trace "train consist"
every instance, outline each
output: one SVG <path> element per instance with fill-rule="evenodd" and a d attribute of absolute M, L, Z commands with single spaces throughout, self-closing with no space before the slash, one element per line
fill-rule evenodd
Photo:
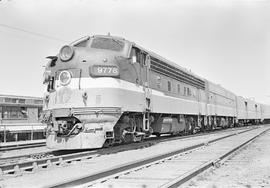
<path fill-rule="evenodd" d="M 261 123 L 270 118 L 270 107 L 236 95 L 220 86 L 198 76 L 150 51 L 143 48 L 134 43 L 119 37 L 96 35 L 84 37 L 69 45 L 63 46 L 57 56 L 49 56 L 49 60 L 44 73 L 44 82 L 47 91 L 44 95 L 44 114 L 43 120 L 47 125 L 47 147 L 57 149 L 77 149 L 106 147 L 115 143 L 132 142 L 140 141 L 151 135 L 171 134 L 194 133 L 200 131 L 231 127 L 241 124 L 256 124 Z"/>

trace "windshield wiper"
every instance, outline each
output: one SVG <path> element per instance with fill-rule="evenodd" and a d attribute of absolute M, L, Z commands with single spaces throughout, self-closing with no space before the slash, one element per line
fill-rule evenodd
<path fill-rule="evenodd" d="M 81 38 L 71 43 L 70 42 L 70 46 L 76 46 L 78 44 L 82 42 L 90 39 L 90 36 L 85 36 Z"/>

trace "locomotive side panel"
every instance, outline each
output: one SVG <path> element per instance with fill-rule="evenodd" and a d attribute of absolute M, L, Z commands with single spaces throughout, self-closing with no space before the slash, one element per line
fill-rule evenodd
<path fill-rule="evenodd" d="M 262 105 L 261 109 L 262 113 L 262 118 L 264 122 L 265 123 L 269 123 L 270 121 L 270 105 L 268 105 L 262 104 L 261 107 Z"/>
<path fill-rule="evenodd" d="M 240 96 L 238 96 L 237 99 L 237 117 L 241 124 L 242 123 L 246 124 L 249 123 L 258 123 L 262 121 L 263 117 L 263 110 L 261 105 L 253 100 L 244 98 Z"/>
<path fill-rule="evenodd" d="M 255 110 L 256 112 L 255 107 L 255 101 L 254 101 L 250 99 L 246 99 L 248 112 L 248 118 L 246 119 L 252 120 L 256 119 L 256 117 Z"/>
<path fill-rule="evenodd" d="M 151 109 L 154 113 L 183 114 L 194 114 L 198 115 L 200 113 L 205 115 L 205 105 L 204 101 L 199 101 L 199 93 L 205 101 L 205 93 L 201 89 L 200 94 L 198 89 L 194 87 L 179 81 L 170 78 L 154 72 L 151 72 L 150 78 L 151 78 L 150 82 L 150 86 L 152 90 L 151 98 L 152 104 L 152 109 Z"/>
<path fill-rule="evenodd" d="M 262 109 L 260 108 L 262 108 L 260 103 L 256 103 L 255 106 L 255 111 L 256 109 L 255 114 L 255 118 L 260 122 L 262 122 Z"/>
<path fill-rule="evenodd" d="M 238 120 L 244 120 L 248 118 L 247 110 L 247 106 L 245 102 L 245 99 L 243 97 L 239 96 L 237 96 L 237 116 Z"/>
<path fill-rule="evenodd" d="M 235 95 L 218 85 L 209 82 L 209 106 L 208 104 L 209 115 L 226 116 L 231 117 L 235 117 L 236 115 L 236 108 Z"/>

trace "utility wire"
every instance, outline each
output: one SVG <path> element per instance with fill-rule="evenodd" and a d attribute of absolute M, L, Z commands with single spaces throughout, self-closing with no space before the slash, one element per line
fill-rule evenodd
<path fill-rule="evenodd" d="M 35 32 L 30 31 L 16 27 L 4 24 L 1 24 L 0 22 L 0 27 L 2 27 L 18 31 L 23 32 L 28 34 L 33 35 L 40 37 L 45 38 L 52 40 L 63 42 L 68 42 L 62 39 L 47 35 Z"/>

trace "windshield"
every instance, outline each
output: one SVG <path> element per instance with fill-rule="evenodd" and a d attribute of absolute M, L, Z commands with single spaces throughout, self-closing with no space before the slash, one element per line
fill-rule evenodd
<path fill-rule="evenodd" d="M 122 51 L 124 47 L 124 42 L 121 41 L 113 38 L 94 38 L 91 45 L 92 48 L 103 49 L 117 51 Z"/>

